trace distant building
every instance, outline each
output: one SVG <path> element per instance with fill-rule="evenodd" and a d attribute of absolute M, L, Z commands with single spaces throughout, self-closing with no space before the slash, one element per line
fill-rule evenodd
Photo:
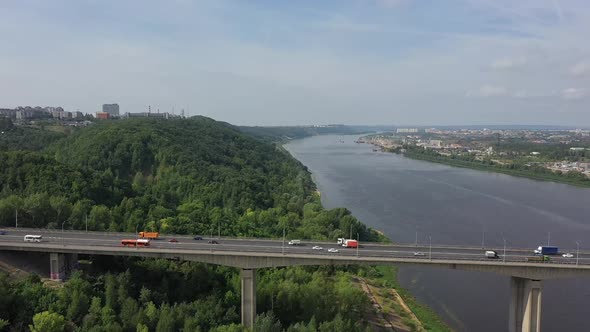
<path fill-rule="evenodd" d="M 175 118 L 179 118 L 182 117 L 178 115 L 174 115 L 167 112 L 160 113 L 144 112 L 136 113 L 132 113 L 126 112 L 123 116 L 123 118 L 157 118 L 166 119 Z"/>
<path fill-rule="evenodd" d="M 14 119 L 15 117 L 16 119 L 16 110 L 12 109 L 0 109 L 0 115 L 2 115 L 6 117 Z"/>
<path fill-rule="evenodd" d="M 110 113 L 104 112 L 97 112 L 96 114 L 96 118 L 99 119 L 109 119 L 110 117 Z"/>
<path fill-rule="evenodd" d="M 418 129 L 416 128 L 397 128 L 396 132 L 399 133 L 418 133 Z"/>
<path fill-rule="evenodd" d="M 102 107 L 102 112 L 110 114 L 110 116 L 113 116 L 118 117 L 119 115 L 119 105 L 117 104 L 103 104 Z"/>
<path fill-rule="evenodd" d="M 442 147 L 442 141 L 440 140 L 430 140 L 429 143 L 431 147 L 438 148 Z"/>

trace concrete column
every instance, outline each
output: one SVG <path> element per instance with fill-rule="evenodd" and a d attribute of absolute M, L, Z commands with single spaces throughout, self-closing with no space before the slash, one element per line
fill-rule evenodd
<path fill-rule="evenodd" d="M 252 328 L 254 324 L 256 316 L 256 269 L 241 269 L 241 321 L 243 326 L 250 328 Z"/>
<path fill-rule="evenodd" d="M 65 280 L 72 271 L 78 267 L 78 254 L 73 254 L 50 253 L 50 280 Z"/>
<path fill-rule="evenodd" d="M 509 318 L 509 332 L 540 332 L 541 308 L 542 282 L 539 280 L 534 280 L 516 277 L 511 277 L 511 294 Z"/>

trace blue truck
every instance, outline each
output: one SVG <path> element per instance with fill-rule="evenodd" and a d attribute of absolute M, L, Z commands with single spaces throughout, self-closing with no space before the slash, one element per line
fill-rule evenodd
<path fill-rule="evenodd" d="M 539 246 L 535 251 L 534 249 L 534 253 L 538 255 L 557 255 L 559 250 L 558 251 L 558 247 L 552 246 Z"/>

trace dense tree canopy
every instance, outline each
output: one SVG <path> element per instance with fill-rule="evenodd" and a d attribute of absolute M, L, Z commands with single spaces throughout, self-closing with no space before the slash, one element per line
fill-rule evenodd
<path fill-rule="evenodd" d="M 148 119 L 126 120 L 107 122 L 79 130 L 68 137 L 51 145 L 42 152 L 0 151 L 0 168 L 5 170 L 0 176 L 0 225 L 12 225 L 17 213 L 22 226 L 53 227 L 67 221 L 66 228 L 84 228 L 87 220 L 90 230 L 133 231 L 137 228 L 170 233 L 192 233 L 207 234 L 221 225 L 223 235 L 254 236 L 280 236 L 284 227 L 293 236 L 322 239 L 339 237 L 350 232 L 361 234 L 361 238 L 368 239 L 374 236 L 344 209 L 329 211 L 323 210 L 314 191 L 315 187 L 306 169 L 283 150 L 242 133 L 229 125 L 199 116 L 186 120 L 161 121 Z"/>

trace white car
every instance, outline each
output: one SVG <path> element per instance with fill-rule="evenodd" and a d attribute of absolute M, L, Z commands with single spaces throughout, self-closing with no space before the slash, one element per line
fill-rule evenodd
<path fill-rule="evenodd" d="M 315 246 L 311 248 L 314 250 L 322 250 L 324 249 L 320 246 Z"/>
<path fill-rule="evenodd" d="M 571 253 L 564 253 L 562 256 L 562 257 L 567 258 L 572 258 L 575 256 Z"/>
<path fill-rule="evenodd" d="M 330 248 L 329 250 L 328 248 L 328 252 L 333 253 L 338 253 L 339 251 L 339 250 L 334 248 Z"/>
<path fill-rule="evenodd" d="M 425 256 L 425 253 L 421 252 L 414 252 L 414 254 L 412 255 L 417 256 Z"/>

